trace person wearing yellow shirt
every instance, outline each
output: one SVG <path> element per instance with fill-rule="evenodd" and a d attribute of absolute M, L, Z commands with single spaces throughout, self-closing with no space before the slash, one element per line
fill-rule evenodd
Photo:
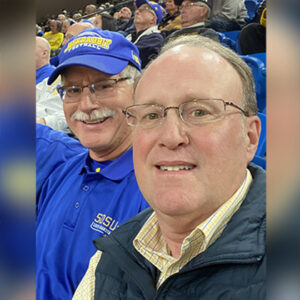
<path fill-rule="evenodd" d="M 62 32 L 61 31 L 62 27 L 62 23 L 60 21 L 54 20 L 50 20 L 49 24 L 50 30 L 50 31 L 45 33 L 43 36 L 46 40 L 47 39 L 50 45 L 51 51 L 53 53 L 59 49 L 61 45 L 64 38 L 64 36 Z"/>

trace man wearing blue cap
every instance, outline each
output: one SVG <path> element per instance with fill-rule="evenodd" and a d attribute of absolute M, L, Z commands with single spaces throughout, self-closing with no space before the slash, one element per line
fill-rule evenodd
<path fill-rule="evenodd" d="M 137 31 L 125 37 L 130 41 L 134 43 L 137 47 L 139 51 L 142 64 L 142 69 L 148 64 L 150 60 L 157 56 L 164 41 L 164 39 L 158 30 L 158 26 L 162 19 L 163 15 L 162 10 L 159 4 L 146 0 L 136 0 L 137 9 L 135 13 L 134 24 Z"/>
<path fill-rule="evenodd" d="M 95 252 L 92 242 L 97 237 L 108 235 L 122 223 L 148 206 L 138 188 L 133 169 L 131 143 L 131 131 L 122 112 L 124 108 L 132 103 L 133 84 L 136 77 L 140 75 L 141 67 L 137 47 L 119 34 L 94 28 L 85 30 L 75 36 L 65 45 L 60 54 L 59 65 L 49 78 L 49 85 L 60 75 L 62 84 L 57 90 L 63 102 L 63 107 L 68 126 L 86 149 L 81 150 L 77 145 L 73 152 L 74 144 L 73 139 L 59 135 L 54 131 L 41 125 L 37 128 L 39 138 L 37 142 L 37 161 L 39 158 L 40 140 L 47 148 L 43 150 L 43 167 L 37 170 L 38 193 L 37 197 L 36 248 L 37 299 L 71 299 L 74 292 L 88 266 L 89 259 Z"/>

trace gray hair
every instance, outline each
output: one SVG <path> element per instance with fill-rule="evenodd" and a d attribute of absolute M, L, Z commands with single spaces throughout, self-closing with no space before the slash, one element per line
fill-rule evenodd
<path fill-rule="evenodd" d="M 207 12 L 205 16 L 206 19 L 210 19 L 209 18 L 211 14 L 211 10 L 209 6 L 204 3 L 199 3 L 199 6 L 202 7 L 207 7 Z"/>
<path fill-rule="evenodd" d="M 130 77 L 130 79 L 126 80 L 126 83 L 129 84 L 133 84 L 136 78 L 140 76 L 141 74 L 139 70 L 135 67 L 129 64 L 123 69 L 123 71 L 119 74 L 123 77 Z"/>
<path fill-rule="evenodd" d="M 255 85 L 251 69 L 248 66 L 242 59 L 240 56 L 233 51 L 217 42 L 209 38 L 198 35 L 192 35 L 188 36 L 181 36 L 177 38 L 166 43 L 162 48 L 160 53 L 158 57 L 167 51 L 179 45 L 185 45 L 194 47 L 205 48 L 210 50 L 214 52 L 226 60 L 237 72 L 242 82 L 243 90 L 243 98 L 242 100 L 244 108 L 250 115 L 256 115 L 258 110 L 257 109 L 256 94 L 255 89 Z"/>

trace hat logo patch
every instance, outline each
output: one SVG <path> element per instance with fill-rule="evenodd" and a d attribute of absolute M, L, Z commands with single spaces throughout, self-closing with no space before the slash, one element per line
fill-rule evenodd
<path fill-rule="evenodd" d="M 132 57 L 137 64 L 140 65 L 140 63 L 139 59 L 133 52 L 134 51 L 131 51 L 132 53 Z"/>
<path fill-rule="evenodd" d="M 110 39 L 101 38 L 97 37 L 79 37 L 70 42 L 64 51 L 64 53 L 68 51 L 70 51 L 82 46 L 86 47 L 90 47 L 95 48 L 99 50 L 104 49 L 109 49 L 110 45 L 112 42 L 112 40 Z"/>

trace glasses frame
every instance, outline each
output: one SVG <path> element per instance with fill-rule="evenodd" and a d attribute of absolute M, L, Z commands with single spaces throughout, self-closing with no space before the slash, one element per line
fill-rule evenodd
<path fill-rule="evenodd" d="M 179 7 L 179 11 L 180 11 L 184 8 L 189 8 L 195 6 L 202 7 L 206 6 L 201 3 L 197 2 L 189 2 L 188 4 L 183 6 L 181 4 Z"/>
<path fill-rule="evenodd" d="M 141 13 L 147 11 L 151 13 L 152 15 L 156 17 L 156 15 L 152 8 L 151 7 L 147 5 L 148 6 L 145 6 L 141 8 L 141 6 L 138 8 L 136 9 L 141 12 Z"/>
<path fill-rule="evenodd" d="M 147 105 L 151 106 L 151 105 L 163 107 L 163 116 L 160 120 L 160 125 L 162 122 L 167 114 L 167 110 L 174 109 L 178 110 L 178 114 L 181 120 L 185 123 L 190 124 L 189 122 L 185 121 L 182 114 L 182 109 L 181 109 L 185 104 L 198 101 L 205 100 L 215 100 L 223 102 L 224 108 L 224 114 L 226 111 L 226 106 L 231 106 L 239 110 L 244 116 L 249 117 L 250 117 L 250 112 L 246 111 L 239 106 L 232 102 L 225 101 L 222 99 L 195 99 L 193 100 L 181 103 L 179 106 L 172 106 L 164 107 L 163 105 L 157 104 L 138 104 L 132 105 L 123 110 L 122 111 L 125 116 L 127 120 L 128 125 L 133 127 L 137 127 L 139 125 L 136 125 L 129 123 L 129 117 L 136 117 L 129 112 L 128 110 L 129 110 L 134 107 L 142 106 Z M 204 124 L 205 122 L 201 123 L 198 124 Z M 196 125 L 194 124 L 190 123 L 193 125 Z"/>
<path fill-rule="evenodd" d="M 95 88 L 95 84 L 109 80 L 114 81 L 114 87 L 118 84 L 116 83 L 123 81 L 131 79 L 131 77 L 126 76 L 128 77 L 115 78 L 111 78 L 104 80 L 103 79 L 89 84 L 80 86 L 78 85 L 62 86 L 58 86 L 56 89 L 61 98 L 63 102 L 66 102 L 65 99 L 67 95 L 66 87 L 67 88 L 77 88 L 80 90 L 80 94 L 78 96 L 78 100 L 76 96 L 75 98 L 74 96 L 74 101 L 67 101 L 67 103 L 75 103 L 80 101 L 80 97 L 82 93 L 84 88 L 89 88 L 89 90 L 91 94 L 95 94 L 96 93 Z M 65 95 L 63 98 L 62 93 L 65 93 Z M 70 97 L 69 98 L 73 99 L 73 97 L 68 96 Z"/>

